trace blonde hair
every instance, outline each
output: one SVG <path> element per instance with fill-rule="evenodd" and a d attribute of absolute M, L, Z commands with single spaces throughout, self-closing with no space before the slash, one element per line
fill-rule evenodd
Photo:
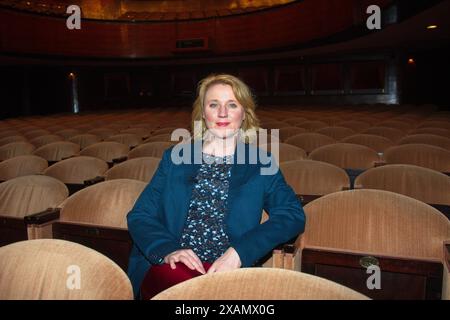
<path fill-rule="evenodd" d="M 242 106 L 245 113 L 245 117 L 240 128 L 245 132 L 252 131 L 257 131 L 259 128 L 259 121 L 255 113 L 256 105 L 250 88 L 241 80 L 233 75 L 225 74 L 211 74 L 199 82 L 197 89 L 197 97 L 193 105 L 192 120 L 192 129 L 194 132 L 194 139 L 203 139 L 204 134 L 207 129 L 205 121 L 203 118 L 204 99 L 207 91 L 212 85 L 219 84 L 224 84 L 230 86 L 237 100 Z M 195 123 L 201 123 L 201 130 L 195 131 Z"/>

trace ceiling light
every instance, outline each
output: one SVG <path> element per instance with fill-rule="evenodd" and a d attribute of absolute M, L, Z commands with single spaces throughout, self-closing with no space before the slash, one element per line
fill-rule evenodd
<path fill-rule="evenodd" d="M 437 29 L 439 27 L 436 25 L 428 25 L 427 28 L 429 30 L 433 29 Z"/>

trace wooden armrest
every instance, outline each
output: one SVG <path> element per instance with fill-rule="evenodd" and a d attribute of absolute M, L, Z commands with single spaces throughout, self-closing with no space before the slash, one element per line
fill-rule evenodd
<path fill-rule="evenodd" d="M 60 208 L 48 208 L 47 210 L 37 213 L 29 215 L 24 217 L 24 222 L 28 225 L 32 224 L 35 225 L 40 225 L 50 221 L 59 219 L 60 215 Z"/>
<path fill-rule="evenodd" d="M 85 180 L 84 183 L 85 186 L 89 186 L 105 181 L 106 178 L 102 176 L 98 176 L 92 179 Z"/>
<path fill-rule="evenodd" d="M 128 158 L 127 156 L 123 156 L 123 157 L 116 158 L 112 160 L 112 163 L 115 164 L 121 163 L 127 160 Z"/>

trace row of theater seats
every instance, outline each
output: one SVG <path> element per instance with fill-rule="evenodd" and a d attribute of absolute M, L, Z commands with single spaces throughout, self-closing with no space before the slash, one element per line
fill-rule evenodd
<path fill-rule="evenodd" d="M 0 299 L 53 300 L 128 300 L 133 298 L 131 283 L 125 273 L 112 261 L 96 251 L 73 242 L 52 239 L 22 241 L 0 248 Z M 299 300 L 304 299 L 360 300 L 368 298 L 346 287 L 325 279 L 303 273 L 286 270 L 262 268 L 246 268 L 229 272 L 219 273 L 198 277 L 167 289 L 152 298 L 156 300 L 246 300 Z"/>
<path fill-rule="evenodd" d="M 450 221 L 439 211 L 425 203 L 403 195 L 387 191 L 366 189 L 331 192 L 312 201 L 304 206 L 307 217 L 306 232 L 296 240 L 290 252 L 284 247 L 263 265 L 303 271 L 324 277 L 352 288 L 372 298 L 393 299 L 432 299 L 449 298 L 448 278 L 449 274 L 446 266 L 445 245 L 450 239 Z M 0 184 L 0 206 L 1 218 L 0 244 L 5 245 L 22 240 L 48 238 L 63 239 L 83 244 L 100 252 L 115 261 L 122 269 L 126 270 L 132 242 L 127 230 L 126 216 L 146 184 L 140 181 L 128 179 L 117 179 L 92 185 L 68 197 L 68 189 L 63 183 L 49 176 L 24 176 Z M 359 263 L 371 255 L 383 272 L 383 290 L 369 291 L 365 285 L 365 269 Z M 412 290 L 404 290 L 405 286 Z M 283 263 L 277 263 L 281 259 Z"/>
<path fill-rule="evenodd" d="M 373 166 L 380 159 L 376 151 L 377 160 L 367 160 L 364 152 L 346 153 L 337 157 L 343 161 L 336 163 L 326 157 L 322 159 L 309 159 L 305 160 L 307 154 L 303 149 L 299 158 L 288 158 L 296 154 L 292 148 L 300 148 L 290 145 L 286 148 L 280 144 L 280 167 L 288 182 L 302 199 L 308 217 L 306 230 L 312 230 L 321 240 L 315 240 L 306 232 L 304 237 L 297 239 L 295 246 L 287 246 L 277 251 L 273 258 L 264 265 L 269 265 L 313 273 L 350 286 L 374 298 L 448 298 L 448 271 L 444 255 L 437 254 L 438 248 L 442 254 L 443 242 L 450 239 L 449 222 L 442 214 L 424 202 L 428 203 L 441 210 L 448 206 L 449 182 L 450 177 L 433 170 L 410 165 L 399 165 Z M 21 199 L 32 199 L 30 193 L 47 194 L 59 184 L 64 190 L 64 185 L 50 176 L 28 176 L 12 179 L 0 184 L 0 212 L 22 212 L 1 216 L 5 231 L 2 231 L 3 244 L 10 243 L 6 236 L 13 237 L 13 241 L 49 237 L 71 240 L 92 247 L 110 257 L 125 269 L 131 241 L 126 229 L 125 216 L 153 173 L 147 168 L 143 170 L 148 173 L 142 181 L 122 179 L 110 180 L 110 173 L 101 175 L 108 177 L 106 181 L 83 189 L 68 197 L 68 190 L 60 192 L 64 199 L 56 198 L 53 203 L 40 203 L 41 208 L 31 209 L 25 201 L 15 203 L 13 194 L 22 194 Z M 358 259 L 366 260 L 366 255 L 376 256 L 384 273 L 382 278 L 389 282 L 383 290 L 368 292 L 361 288 L 363 268 L 359 266 Z M 366 189 L 341 191 L 352 187 L 352 181 L 358 174 L 351 175 L 356 168 L 346 164 L 360 161 L 372 163 L 354 182 L 354 187 Z M 311 208 L 325 199 L 333 199 L 321 207 L 326 218 L 315 220 L 309 216 Z M 167 127 L 188 118 L 188 114 L 182 114 L 178 120 L 175 113 L 171 116 L 161 111 L 158 121 L 169 120 Z M 393 288 L 388 285 L 396 282 L 414 284 L 415 290 L 405 290 L 401 287 Z M 396 259 L 415 260 L 401 270 L 391 267 L 401 265 Z M 127 164 L 134 169 L 137 164 L 129 164 L 138 157 L 113 166 L 111 171 Z M 54 166 L 68 163 L 82 156 L 61 161 L 45 169 L 54 172 L 59 170 L 49 170 Z M 47 180 L 41 184 L 49 186 L 45 191 L 38 191 L 38 180 Z M 57 207 L 61 209 L 30 216 L 49 207 Z M 283 113 L 285 121 L 293 118 L 297 111 Z M 389 190 L 409 196 L 405 197 L 391 192 L 371 190 L 366 188 Z M 359 274 L 350 276 L 348 268 L 358 270 Z M 407 279 L 403 276 L 412 270 L 416 270 Z M 118 126 L 130 126 L 132 121 L 127 124 L 117 122 Z M 387 117 L 392 117 L 391 111 L 385 111 Z M 24 215 L 28 228 L 23 228 Z M 438 162 L 437 157 L 432 154 L 433 161 Z M 404 214 L 404 210 L 411 212 L 411 216 Z M 404 198 L 414 202 L 403 203 Z M 281 259 L 283 264 L 273 263 Z M 158 161 L 154 159 L 153 170 Z M 351 279 L 359 279 L 355 284 Z M 380 260 L 387 257 L 392 260 Z M 128 177 L 119 175 L 115 178 Z M 334 228 L 331 232 L 326 227 Z M 113 118 L 117 115 L 106 115 Z M 415 214 L 418 210 L 423 214 Z"/>
<path fill-rule="evenodd" d="M 366 188 L 386 190 L 395 192 L 409 196 L 434 206 L 450 217 L 450 177 L 435 170 L 412 165 L 396 164 L 373 167 L 361 172 L 353 170 L 345 170 L 329 161 L 295 160 L 280 163 L 280 168 L 289 184 L 297 194 L 302 196 L 302 201 L 305 205 L 309 200 L 335 191 L 357 188 Z M 0 181 L 5 181 L 28 175 L 41 174 L 55 178 L 67 185 L 70 195 L 87 186 L 104 180 L 123 179 L 131 179 L 146 182 L 150 181 L 159 164 L 160 158 L 154 157 L 140 157 L 130 159 L 109 168 L 106 162 L 98 158 L 83 156 L 74 157 L 60 161 L 48 167 L 45 160 L 36 156 L 31 155 L 27 156 L 19 156 L 0 163 Z M 356 177 L 350 174 L 357 172 Z M 165 149 L 161 148 L 161 152 Z"/>

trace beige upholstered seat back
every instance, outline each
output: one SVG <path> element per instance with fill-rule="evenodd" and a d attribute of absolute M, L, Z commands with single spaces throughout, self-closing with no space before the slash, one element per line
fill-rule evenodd
<path fill-rule="evenodd" d="M 410 164 L 428 168 L 442 172 L 450 172 L 450 151 L 444 149 L 439 147 L 422 144 L 406 144 L 391 147 L 385 151 L 384 156 L 385 161 L 390 164 Z"/>
<path fill-rule="evenodd" d="M 107 162 L 112 162 L 112 160 L 118 158 L 126 156 L 129 150 L 129 146 L 116 142 L 100 142 L 89 146 L 84 149 L 80 152 L 80 155 L 89 156 L 101 159 Z"/>
<path fill-rule="evenodd" d="M 427 203 L 433 204 L 450 205 L 450 177 L 442 173 L 430 169 L 412 165 L 406 165 L 399 164 L 395 165 L 387 165 L 370 169 L 359 175 L 355 181 L 355 187 L 367 189 L 377 189 L 395 192 L 408 196 Z"/>
<path fill-rule="evenodd" d="M 159 129 L 156 130 L 152 132 L 152 135 L 157 135 L 169 133 L 170 134 L 174 131 L 180 127 L 175 127 L 171 126 L 173 127 L 167 127 Z"/>
<path fill-rule="evenodd" d="M 203 275 L 181 283 L 165 290 L 154 297 L 153 300 L 364 300 L 369 298 L 353 290 L 331 281 L 315 276 L 290 270 L 273 268 L 245 268 L 232 271 Z"/>
<path fill-rule="evenodd" d="M 20 135 L 13 135 L 9 136 L 6 136 L 2 138 L 0 136 L 0 147 L 2 146 L 13 142 L 26 141 L 26 138 Z"/>
<path fill-rule="evenodd" d="M 43 129 L 33 129 L 29 130 L 23 131 L 23 135 L 29 140 L 31 140 L 37 137 L 50 134 L 51 133 L 47 130 Z"/>
<path fill-rule="evenodd" d="M 293 126 L 297 126 L 296 125 L 301 123 L 307 121 L 307 119 L 303 117 L 297 117 L 293 116 L 295 117 L 285 119 L 282 121 Z"/>
<path fill-rule="evenodd" d="M 315 133 L 302 133 L 286 139 L 285 143 L 293 145 L 298 147 L 304 150 L 308 153 L 322 146 L 331 144 L 336 143 L 336 140 L 330 137 L 323 134 Z"/>
<path fill-rule="evenodd" d="M 146 186 L 145 182 L 129 179 L 118 179 L 99 183 L 83 189 L 74 194 L 61 204 L 60 221 L 69 222 L 83 223 L 107 227 L 126 229 L 127 227 L 126 216 L 133 206 L 135 202 Z"/>
<path fill-rule="evenodd" d="M 404 132 L 398 129 L 387 127 L 383 127 L 379 126 L 381 127 L 374 127 L 370 128 L 363 133 L 377 135 L 385 137 L 394 142 L 398 141 L 399 140 L 404 136 L 406 135 Z"/>
<path fill-rule="evenodd" d="M 429 134 L 436 135 L 448 138 L 450 138 L 450 130 L 442 128 L 426 127 L 422 128 L 418 128 L 409 133 L 412 134 Z"/>
<path fill-rule="evenodd" d="M 49 135 L 44 135 L 36 137 L 30 140 L 30 143 L 34 145 L 37 148 L 41 147 L 47 144 L 63 140 L 63 138 L 57 135 L 51 134 L 47 134 Z"/>
<path fill-rule="evenodd" d="M 0 248 L 0 300 L 86 300 L 133 299 L 131 283 L 123 270 L 111 260 L 98 252 L 79 244 L 62 240 L 50 239 L 42 239 L 17 242 Z"/>
<path fill-rule="evenodd" d="M 306 129 L 297 127 L 285 127 L 279 129 L 279 139 L 280 141 L 284 141 L 289 138 L 298 134 L 305 133 L 306 131 Z"/>
<path fill-rule="evenodd" d="M 336 143 L 338 144 L 327 145 L 314 150 L 308 157 L 313 160 L 326 162 L 342 168 L 351 169 L 367 169 L 373 167 L 379 159 L 378 153 L 376 151 L 365 146 L 355 144 L 343 143 Z"/>
<path fill-rule="evenodd" d="M 23 155 L 27 155 L 32 154 L 35 149 L 36 149 L 31 143 L 24 141 L 19 141 L 15 142 L 12 142 L 7 144 L 0 147 L 0 161 Z"/>
<path fill-rule="evenodd" d="M 27 215 L 43 211 L 51 207 L 58 207 L 68 196 L 68 188 L 62 183 L 54 178 L 42 175 L 32 175 L 15 178 L 4 182 L 0 184 L 0 214 L 12 217 L 23 217 Z"/>
<path fill-rule="evenodd" d="M 379 126 L 392 128 L 397 129 L 398 129 L 404 132 L 408 132 L 413 129 L 413 125 L 403 120 L 389 120 L 381 123 L 379 123 Z"/>
<path fill-rule="evenodd" d="M 153 157 L 162 158 L 164 151 L 173 145 L 173 143 L 169 142 L 150 142 L 141 145 L 135 148 L 128 153 L 128 158 L 131 159 L 141 157 Z"/>
<path fill-rule="evenodd" d="M 311 160 L 296 160 L 294 161 L 285 162 L 280 164 L 280 168 L 286 181 L 294 190 L 296 194 L 311 195 L 323 195 L 334 192 L 343 190 L 343 188 L 349 188 L 350 184 L 349 178 L 345 170 L 330 164 L 323 162 Z"/>
<path fill-rule="evenodd" d="M 306 159 L 307 157 L 306 152 L 302 149 L 296 146 L 284 143 L 278 143 L 278 155 L 272 148 L 272 144 L 268 144 L 260 145 L 260 148 L 269 151 L 272 155 L 278 164 L 289 161 Z"/>
<path fill-rule="evenodd" d="M 142 138 L 139 136 L 135 134 L 131 133 L 121 133 L 109 137 L 104 140 L 109 141 L 113 141 L 121 143 L 128 146 L 129 148 L 134 147 L 142 143 Z"/>
<path fill-rule="evenodd" d="M 101 141 L 101 137 L 98 136 L 93 134 L 80 134 L 67 139 L 71 142 L 75 143 L 79 145 L 81 150 L 89 146 L 99 142 Z"/>
<path fill-rule="evenodd" d="M 171 140 L 171 134 L 161 134 L 157 135 L 153 135 L 149 137 L 143 141 L 144 145 L 145 143 L 154 142 L 170 142 Z"/>
<path fill-rule="evenodd" d="M 133 127 L 121 131 L 121 133 L 128 133 L 136 135 L 140 138 L 140 142 L 144 139 L 148 138 L 150 135 L 151 130 L 149 128 L 141 127 Z"/>
<path fill-rule="evenodd" d="M 96 128 L 87 132 L 88 134 L 92 134 L 101 138 L 101 140 L 105 140 L 107 138 L 116 134 L 117 132 L 116 130 L 109 128 Z"/>
<path fill-rule="evenodd" d="M 357 132 L 361 132 L 364 131 L 370 127 L 370 123 L 364 121 L 354 120 L 349 120 L 341 122 L 340 122 L 336 125 L 348 128 L 349 128 Z"/>
<path fill-rule="evenodd" d="M 34 154 L 43 158 L 49 161 L 59 161 L 65 158 L 67 158 L 77 154 L 80 150 L 80 145 L 71 142 L 64 141 L 60 142 L 55 142 L 47 144 L 35 150 Z"/>
<path fill-rule="evenodd" d="M 132 179 L 139 180 L 145 182 L 149 182 L 153 176 L 158 166 L 161 159 L 152 157 L 143 157 L 139 158 L 128 160 L 109 169 L 105 174 L 106 180 L 121 179 Z"/>
<path fill-rule="evenodd" d="M 399 141 L 399 144 L 413 144 L 415 143 L 432 145 L 443 148 L 447 150 L 450 150 L 450 138 L 446 138 L 441 136 L 430 134 L 413 134 L 415 135 L 410 135 L 406 136 Z"/>
<path fill-rule="evenodd" d="M 5 138 L 11 137 L 14 136 L 21 136 L 21 134 L 19 131 L 6 128 L 1 128 L 0 131 L 0 141 Z M 23 141 L 23 139 L 25 139 L 26 141 L 26 138 L 22 136 L 24 138 L 17 141 Z M 15 139 L 14 141 L 16 141 Z M 12 140 L 11 142 L 13 142 Z"/>
<path fill-rule="evenodd" d="M 103 175 L 108 169 L 108 164 L 104 161 L 100 159 L 92 157 L 82 156 L 71 158 L 59 162 L 54 164 L 46 169 L 44 172 L 45 175 L 51 176 L 65 183 L 72 184 L 83 184 L 84 181 L 90 179 Z"/>
<path fill-rule="evenodd" d="M 394 145 L 392 141 L 387 138 L 380 136 L 369 134 L 357 134 L 345 138 L 340 142 L 362 145 L 370 148 L 382 154 L 385 150 Z"/>
<path fill-rule="evenodd" d="M 431 120 L 423 122 L 419 127 L 419 128 L 426 127 L 430 127 L 443 128 L 449 130 L 450 130 L 450 122 L 443 119 L 439 120 Z"/>
<path fill-rule="evenodd" d="M 46 160 L 40 157 L 33 155 L 22 155 L 24 156 L 19 156 L 0 162 L 0 181 L 4 181 L 18 177 L 22 176 L 38 174 L 42 173 L 48 166 L 48 164 Z"/>
<path fill-rule="evenodd" d="M 55 134 L 62 137 L 66 140 L 67 140 L 72 137 L 80 134 L 80 131 L 75 129 L 68 129 L 70 128 L 61 130 L 55 132 Z"/>
<path fill-rule="evenodd" d="M 422 202 L 406 196 L 387 191 L 366 189 L 368 190 L 353 190 L 334 193 L 319 198 L 307 204 L 304 208 L 306 216 L 306 225 L 303 239 L 305 247 L 313 247 L 328 248 L 345 251 L 398 257 L 432 259 L 442 260 L 443 253 L 442 246 L 444 240 L 450 239 L 450 222 L 441 212 Z"/>
<path fill-rule="evenodd" d="M 349 128 L 337 126 L 334 126 L 330 127 L 326 127 L 321 129 L 317 131 L 317 133 L 325 135 L 334 139 L 338 141 L 344 138 L 352 135 L 355 134 L 355 131 Z"/>
<path fill-rule="evenodd" d="M 316 131 L 320 129 L 328 126 L 328 124 L 324 122 L 316 120 L 309 120 L 296 124 L 297 127 L 300 127 L 305 129 L 308 131 Z"/>

